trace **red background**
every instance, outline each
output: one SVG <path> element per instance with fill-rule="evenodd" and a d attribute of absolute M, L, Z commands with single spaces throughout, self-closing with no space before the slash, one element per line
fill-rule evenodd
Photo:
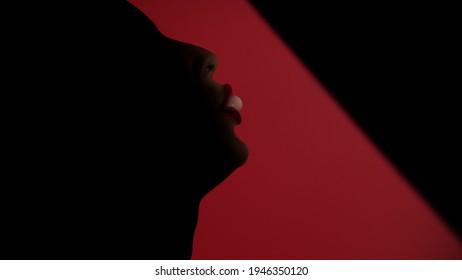
<path fill-rule="evenodd" d="M 193 259 L 462 259 L 462 244 L 431 208 L 341 108 L 314 76 L 297 58 L 250 4 L 244 0 L 215 1 L 211 0 L 155 0 L 130 0 L 150 17 L 164 34 L 172 38 L 201 46 L 215 53 L 220 60 L 215 79 L 219 82 L 232 84 L 235 94 L 243 99 L 243 123 L 236 128 L 237 135 L 246 142 L 250 151 L 249 161 L 203 199 L 199 219 L 194 242 Z"/>

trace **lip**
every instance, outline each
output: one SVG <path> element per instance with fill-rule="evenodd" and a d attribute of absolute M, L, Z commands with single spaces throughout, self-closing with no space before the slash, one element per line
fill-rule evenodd
<path fill-rule="evenodd" d="M 225 84 L 223 87 L 223 95 L 224 95 L 221 108 L 225 108 L 227 103 L 229 99 L 233 94 L 232 92 L 232 88 L 230 84 Z"/>
<path fill-rule="evenodd" d="M 232 88 L 230 84 L 225 84 L 223 87 L 224 98 L 223 99 L 222 105 L 221 107 L 224 112 L 229 114 L 235 120 L 238 125 L 242 123 L 242 118 L 240 112 L 236 109 L 230 106 L 227 106 L 230 97 L 233 96 Z"/>
<path fill-rule="evenodd" d="M 238 125 L 242 123 L 242 118 L 240 112 L 235 109 L 230 107 L 226 107 L 223 111 L 231 115 Z"/>

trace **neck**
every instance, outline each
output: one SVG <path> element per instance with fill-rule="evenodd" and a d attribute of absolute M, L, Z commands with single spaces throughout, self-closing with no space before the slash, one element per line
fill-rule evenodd
<path fill-rule="evenodd" d="M 127 250 L 120 257 L 125 258 L 133 253 L 133 258 L 140 259 L 160 259 L 164 260 L 173 259 L 190 259 L 192 255 L 192 251 L 194 235 L 198 219 L 199 205 L 202 197 L 196 196 L 185 190 L 193 189 L 194 185 L 188 184 L 178 185 L 179 182 L 169 182 L 163 179 L 164 185 L 142 186 L 137 186 L 138 191 L 131 190 L 129 197 L 124 198 L 128 203 L 129 212 L 125 219 L 121 222 L 126 225 L 124 231 L 117 236 L 124 235 L 132 240 L 123 239 L 126 241 L 120 243 L 126 246 L 122 251 Z"/>
<path fill-rule="evenodd" d="M 194 235 L 198 219 L 199 205 L 200 201 L 175 197 L 174 199 L 159 198 L 163 201 L 159 201 L 157 206 L 162 206 L 154 210 L 155 219 L 152 219 L 152 230 L 151 234 L 156 237 L 152 244 L 152 248 L 153 256 L 149 259 L 190 259 L 192 255 L 192 251 Z M 147 240 L 152 240 L 148 235 Z"/>

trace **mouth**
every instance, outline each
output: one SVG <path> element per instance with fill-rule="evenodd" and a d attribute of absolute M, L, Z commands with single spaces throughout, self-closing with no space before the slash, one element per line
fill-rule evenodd
<path fill-rule="evenodd" d="M 232 87 L 228 84 L 224 84 L 224 97 L 222 105 L 222 110 L 226 113 L 230 115 L 236 122 L 238 125 L 242 123 L 242 118 L 240 112 L 242 108 L 242 100 L 238 97 L 233 95 L 232 91 Z"/>

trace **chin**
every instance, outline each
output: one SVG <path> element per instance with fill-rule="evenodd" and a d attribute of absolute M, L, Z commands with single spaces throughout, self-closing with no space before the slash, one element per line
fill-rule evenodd
<path fill-rule="evenodd" d="M 239 139 L 236 138 L 236 140 L 231 150 L 232 152 L 229 156 L 229 161 L 232 165 L 231 168 L 233 168 L 233 171 L 246 163 L 249 155 L 249 151 L 247 145 Z"/>

